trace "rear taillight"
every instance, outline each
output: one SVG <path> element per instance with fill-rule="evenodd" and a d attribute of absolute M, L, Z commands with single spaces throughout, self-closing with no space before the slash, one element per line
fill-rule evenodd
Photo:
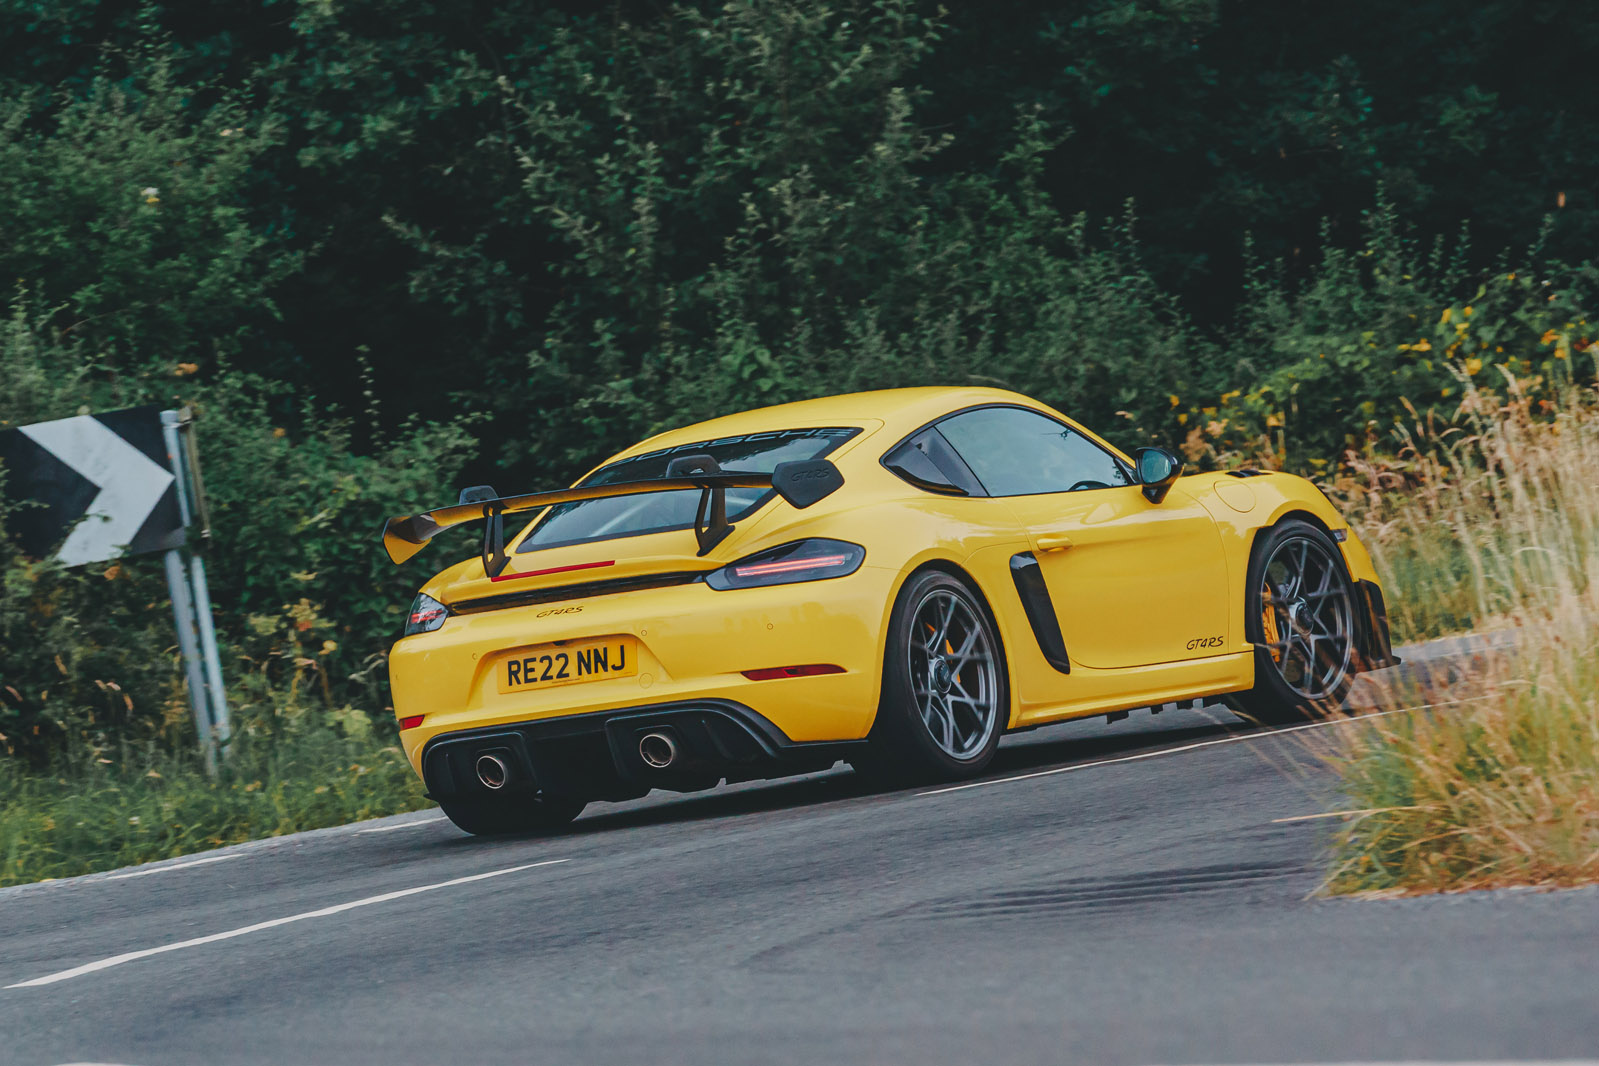
<path fill-rule="evenodd" d="M 441 627 L 449 614 L 448 607 L 429 596 L 419 593 L 412 604 L 404 630 L 403 635 L 407 636 L 436 630 Z"/>
<path fill-rule="evenodd" d="M 865 549 L 858 545 L 841 541 L 817 538 L 798 541 L 751 555 L 707 575 L 706 582 L 713 589 L 724 590 L 785 584 L 845 576 L 856 571 L 865 559 Z"/>

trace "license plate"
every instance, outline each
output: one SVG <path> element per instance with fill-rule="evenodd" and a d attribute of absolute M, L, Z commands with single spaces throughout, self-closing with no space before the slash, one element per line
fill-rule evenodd
<path fill-rule="evenodd" d="M 548 645 L 502 660 L 496 667 L 499 693 L 511 693 L 612 677 L 630 676 L 637 673 L 637 646 L 634 637 L 618 636 L 594 640 L 570 642 L 560 646 Z"/>

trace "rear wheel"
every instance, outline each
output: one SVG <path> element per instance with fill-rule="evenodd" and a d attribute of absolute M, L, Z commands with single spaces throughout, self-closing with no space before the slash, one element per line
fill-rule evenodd
<path fill-rule="evenodd" d="M 565 826 L 577 817 L 586 806 L 586 801 L 561 797 L 529 797 L 525 793 L 504 797 L 477 797 L 440 801 L 440 808 L 456 826 L 469 834 L 481 836 L 548 833 Z"/>
<path fill-rule="evenodd" d="M 1007 722 L 1009 707 L 1007 668 L 995 627 L 984 604 L 966 584 L 941 571 L 927 571 L 914 576 L 902 590 L 889 622 L 882 694 L 867 753 L 856 768 L 892 781 L 943 780 L 976 775 L 988 765 Z"/>
<path fill-rule="evenodd" d="M 1314 717 L 1338 708 L 1347 694 L 1355 674 L 1356 624 L 1353 591 L 1335 543 L 1318 526 L 1291 518 L 1263 533 L 1253 549 L 1245 593 L 1246 637 L 1267 654 L 1258 656 L 1255 687 L 1235 697 L 1239 713 L 1264 723 L 1282 723 Z"/>

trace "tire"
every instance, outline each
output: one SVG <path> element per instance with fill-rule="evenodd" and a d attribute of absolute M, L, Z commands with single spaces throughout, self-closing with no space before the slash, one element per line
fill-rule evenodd
<path fill-rule="evenodd" d="M 1265 724 L 1283 724 L 1322 717 L 1338 709 L 1348 693 L 1356 672 L 1357 622 L 1353 587 L 1336 544 L 1319 527 L 1298 519 L 1286 519 L 1259 536 L 1252 550 L 1245 591 L 1245 637 L 1257 647 L 1255 685 L 1231 700 L 1240 716 Z"/>
<path fill-rule="evenodd" d="M 443 812 L 461 830 L 475 836 L 528 835 L 554 832 L 574 820 L 586 806 L 586 801 L 561 797 L 545 797 L 533 798 L 524 793 L 501 798 L 467 798 L 439 802 Z"/>
<path fill-rule="evenodd" d="M 853 762 L 857 770 L 876 780 L 890 784 L 951 780 L 974 776 L 987 768 L 1009 719 L 1008 671 L 997 629 L 984 602 L 967 584 L 941 571 L 925 571 L 913 576 L 900 592 L 888 624 L 881 699 L 865 754 Z"/>

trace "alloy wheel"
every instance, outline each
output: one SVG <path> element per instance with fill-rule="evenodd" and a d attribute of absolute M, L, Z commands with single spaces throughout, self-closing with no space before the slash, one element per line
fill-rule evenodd
<path fill-rule="evenodd" d="M 932 740 L 946 755 L 958 760 L 970 759 L 984 750 L 999 721 L 995 648 L 977 607 L 962 595 L 942 587 L 929 592 L 916 607 L 908 639 L 908 663 L 913 697 L 921 720 Z"/>
<path fill-rule="evenodd" d="M 1347 582 L 1329 546 L 1309 536 L 1291 536 L 1277 545 L 1264 567 L 1260 592 L 1264 641 L 1284 682 L 1298 695 L 1312 702 L 1332 696 L 1351 669 L 1353 654 L 1353 602 Z"/>

